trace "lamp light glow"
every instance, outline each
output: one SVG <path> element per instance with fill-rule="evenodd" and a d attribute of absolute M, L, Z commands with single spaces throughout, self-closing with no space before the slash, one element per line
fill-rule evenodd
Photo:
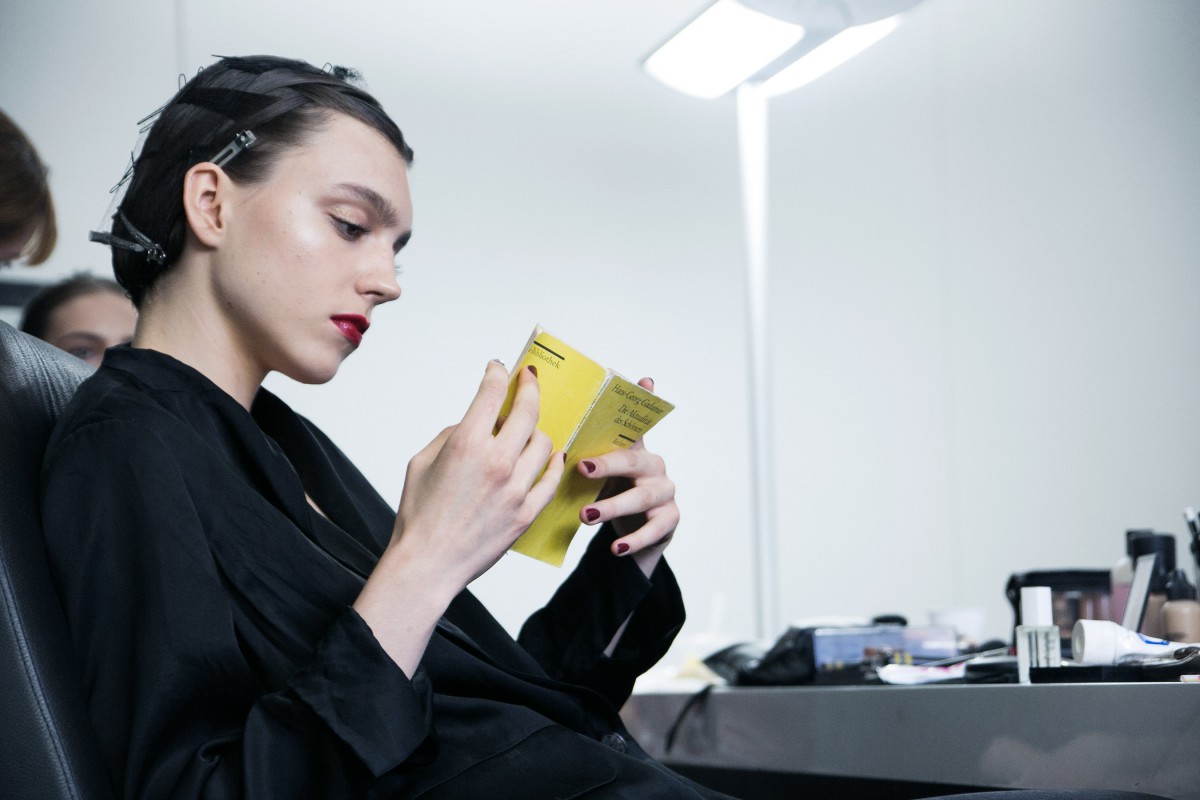
<path fill-rule="evenodd" d="M 711 100 L 737 87 L 738 131 L 746 252 L 749 400 L 748 419 L 751 444 L 752 530 L 756 628 L 759 638 L 777 637 L 778 603 L 772 440 L 772 420 L 769 353 L 767 235 L 767 127 L 769 99 L 813 81 L 863 51 L 898 27 L 900 15 L 922 0 L 733 0 L 718 0 L 643 62 L 643 70 L 666 86 L 695 97 Z"/>
<path fill-rule="evenodd" d="M 704 99 L 715 98 L 731 90 L 798 43 L 804 37 L 804 27 L 749 8 L 734 0 L 718 0 L 646 59 L 643 65 L 645 71 L 660 82 L 685 94 Z"/>
<path fill-rule="evenodd" d="M 849 28 L 832 37 L 801 58 L 763 82 L 762 87 L 768 96 L 777 96 L 808 84 L 864 51 L 893 31 L 898 25 L 901 18 L 897 15 L 870 23 Z"/>

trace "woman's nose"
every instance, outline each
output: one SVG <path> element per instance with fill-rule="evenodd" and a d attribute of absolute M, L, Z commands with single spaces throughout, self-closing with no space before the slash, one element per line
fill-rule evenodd
<path fill-rule="evenodd" d="M 389 250 L 386 258 L 377 257 L 373 258 L 370 267 L 364 271 L 360 278 L 359 289 L 360 293 L 371 297 L 376 304 L 386 303 L 398 299 L 401 294 L 401 289 L 398 283 L 394 258 Z"/>

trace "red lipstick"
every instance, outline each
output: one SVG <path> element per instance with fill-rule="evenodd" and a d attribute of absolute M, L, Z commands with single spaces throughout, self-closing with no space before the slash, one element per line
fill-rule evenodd
<path fill-rule="evenodd" d="M 333 323 L 348 340 L 356 347 L 361 343 L 364 334 L 369 327 L 369 322 L 364 316 L 356 314 L 338 314 L 330 318 Z"/>

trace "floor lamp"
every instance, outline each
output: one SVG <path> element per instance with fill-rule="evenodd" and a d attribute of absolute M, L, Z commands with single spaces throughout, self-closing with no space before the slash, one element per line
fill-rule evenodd
<path fill-rule="evenodd" d="M 770 98 L 803 86 L 859 53 L 895 29 L 900 15 L 921 0 L 716 0 L 644 60 L 642 69 L 665 85 L 698 98 L 712 99 L 736 90 L 741 191 L 744 222 L 749 354 L 750 439 L 752 444 L 753 544 L 757 637 L 767 639 L 779 633 L 771 435 L 772 427 L 769 357 L 767 231 L 767 179 L 768 107 Z"/>

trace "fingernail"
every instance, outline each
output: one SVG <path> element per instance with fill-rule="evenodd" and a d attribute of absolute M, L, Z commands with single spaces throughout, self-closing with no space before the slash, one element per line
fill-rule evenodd
<path fill-rule="evenodd" d="M 536 378 L 538 374 L 537 369 L 535 365 L 530 364 L 526 367 L 535 378 Z"/>
<path fill-rule="evenodd" d="M 616 553 L 621 556 L 629 550 L 629 544 L 622 542 L 616 545 Z"/>
<path fill-rule="evenodd" d="M 497 358 L 493 358 L 491 362 L 499 365 L 502 367 L 506 367 L 506 366 L 503 361 Z"/>
<path fill-rule="evenodd" d="M 596 469 L 595 463 L 589 460 L 582 460 L 580 463 L 582 464 L 584 469 L 587 474 L 593 474 Z"/>
<path fill-rule="evenodd" d="M 594 523 L 600 518 L 600 512 L 594 508 L 587 508 L 584 513 L 585 518 L 588 523 Z"/>

